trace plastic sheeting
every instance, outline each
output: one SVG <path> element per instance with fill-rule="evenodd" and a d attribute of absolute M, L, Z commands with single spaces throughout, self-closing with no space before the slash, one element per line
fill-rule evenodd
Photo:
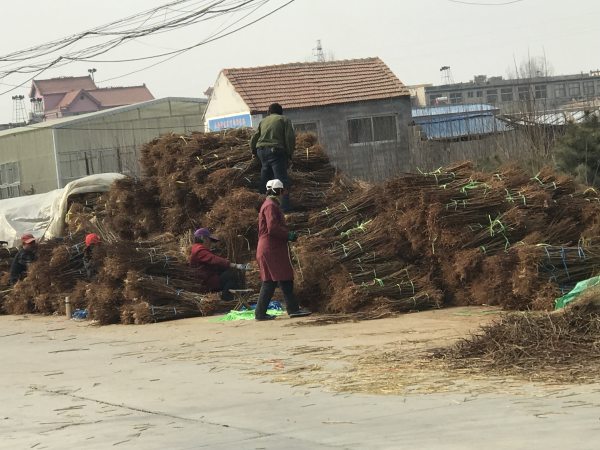
<path fill-rule="evenodd" d="M 96 192 L 104 192 L 108 191 L 112 182 L 125 176 L 117 173 L 106 173 L 89 176 L 72 181 L 63 188 L 54 190 L 46 193 L 0 200 L 0 240 L 7 241 L 9 246 L 17 246 L 21 235 L 25 233 L 32 233 L 37 239 L 59 237 L 63 234 L 67 208 L 68 198 L 72 195 Z"/>
<path fill-rule="evenodd" d="M 563 296 L 555 300 L 555 309 L 557 310 L 563 308 L 573 301 L 586 290 L 592 287 L 600 285 L 600 276 L 596 276 L 591 278 L 578 282 L 573 289 Z"/>

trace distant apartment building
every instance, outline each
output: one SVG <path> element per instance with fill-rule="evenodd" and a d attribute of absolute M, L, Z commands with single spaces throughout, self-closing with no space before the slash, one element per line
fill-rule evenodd
<path fill-rule="evenodd" d="M 66 117 L 109 109 L 139 103 L 155 99 L 146 85 L 119 87 L 98 88 L 91 76 L 81 77 L 64 77 L 42 80 L 33 80 L 29 95 L 31 102 L 31 120 L 36 121 Z"/>
<path fill-rule="evenodd" d="M 570 103 L 588 101 L 600 96 L 600 71 L 592 71 L 585 74 L 509 79 L 505 79 L 501 76 L 489 77 L 483 75 L 475 76 L 473 80 L 469 82 L 425 87 L 425 97 L 428 107 L 443 104 L 476 104 L 485 103 L 497 106 L 504 113 L 516 112 L 533 109 L 558 109 Z"/>

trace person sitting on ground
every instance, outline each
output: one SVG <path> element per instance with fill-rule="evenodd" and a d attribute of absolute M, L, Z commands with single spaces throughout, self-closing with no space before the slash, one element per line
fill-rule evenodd
<path fill-rule="evenodd" d="M 279 205 L 284 186 L 280 179 L 269 180 L 266 186 L 268 195 L 260 209 L 258 220 L 258 243 L 256 257 L 259 267 L 262 284 L 255 312 L 255 319 L 260 321 L 273 319 L 276 317 L 266 313 L 277 284 L 279 284 L 285 298 L 287 314 L 291 317 L 309 316 L 311 312 L 305 309 L 301 309 L 293 293 L 293 279 L 294 275 L 289 254 L 288 241 L 296 241 L 296 234 L 289 231 L 286 225 L 284 215 Z"/>
<path fill-rule="evenodd" d="M 190 260 L 190 266 L 197 269 L 198 276 L 209 292 L 221 292 L 221 299 L 227 301 L 233 300 L 233 296 L 230 290 L 241 288 L 241 280 L 239 274 L 234 269 L 246 271 L 250 268 L 246 265 L 232 263 L 225 258 L 215 255 L 211 248 L 211 242 L 217 242 L 220 240 L 213 236 L 208 228 L 199 228 L 194 233 L 194 242 L 192 246 Z"/>
<path fill-rule="evenodd" d="M 96 262 L 93 258 L 94 250 L 97 246 L 101 244 L 101 240 L 99 236 L 95 233 L 88 233 L 85 238 L 85 248 L 83 252 L 83 261 L 84 267 L 86 274 L 88 280 L 97 274 L 97 266 Z"/>
<path fill-rule="evenodd" d="M 31 263 L 37 259 L 37 245 L 35 237 L 32 234 L 26 233 L 21 238 L 22 247 L 21 247 L 13 260 L 10 271 L 10 276 L 9 280 L 10 284 L 14 284 L 18 281 L 21 280 L 27 276 L 28 268 Z"/>

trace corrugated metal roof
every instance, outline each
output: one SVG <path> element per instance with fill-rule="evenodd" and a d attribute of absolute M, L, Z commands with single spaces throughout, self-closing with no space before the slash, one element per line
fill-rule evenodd
<path fill-rule="evenodd" d="M 7 129 L 0 131 L 0 137 L 8 135 L 34 131 L 39 129 L 54 128 L 66 128 L 72 125 L 100 117 L 106 117 L 140 108 L 148 107 L 170 101 L 189 103 L 200 103 L 204 104 L 208 100 L 201 98 L 175 97 L 167 97 L 148 101 L 100 111 L 62 118 L 50 120 L 35 124 L 15 128 Z"/>
<path fill-rule="evenodd" d="M 435 116 L 481 112 L 490 113 L 499 111 L 499 108 L 488 104 L 453 104 L 449 105 L 430 106 L 419 108 L 413 108 L 412 113 L 413 118 L 424 116 Z"/>
<path fill-rule="evenodd" d="M 462 104 L 460 105 L 445 105 L 421 108 L 413 108 L 412 113 L 414 123 L 420 126 L 428 139 L 455 139 L 470 136 L 477 136 L 507 131 L 511 129 L 506 123 L 494 117 L 499 108 L 485 104 Z"/>
<path fill-rule="evenodd" d="M 453 139 L 471 136 L 477 136 L 508 131 L 511 129 L 506 123 L 497 119 L 493 116 L 479 116 L 475 117 L 470 117 L 447 120 L 424 122 L 418 124 L 428 139 Z"/>

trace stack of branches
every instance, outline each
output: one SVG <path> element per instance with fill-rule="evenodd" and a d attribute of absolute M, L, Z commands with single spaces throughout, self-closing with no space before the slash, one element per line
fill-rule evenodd
<path fill-rule="evenodd" d="M 573 181 L 545 169 L 533 178 L 513 165 L 492 173 L 477 172 L 469 162 L 426 173 L 406 174 L 378 185 L 365 185 L 336 175 L 322 149 L 310 135 L 298 135 L 298 150 L 290 171 L 292 182 L 292 202 L 297 211 L 288 218 L 292 228 L 301 231 L 301 237 L 291 248 L 298 267 L 298 296 L 318 310 L 341 313 L 373 310 L 381 313 L 435 307 L 444 303 L 497 304 L 510 308 L 550 307 L 548 302 L 568 272 L 556 268 L 551 279 L 545 266 L 561 267 L 551 248 L 584 248 L 586 261 L 567 260 L 569 282 L 576 282 L 596 272 L 598 265 L 593 248 L 600 233 L 600 202 L 595 191 L 577 186 Z M 248 149 L 249 130 L 236 130 L 219 133 L 195 133 L 184 136 L 169 134 L 156 139 L 142 149 L 143 178 L 119 180 L 104 198 L 103 219 L 95 225 L 106 242 L 95 280 L 88 287 L 81 278 L 81 269 L 68 266 L 71 256 L 54 265 L 54 273 L 47 273 L 52 251 L 42 250 L 39 267 L 33 266 L 31 279 L 44 279 L 58 297 L 71 288 L 89 309 L 91 317 L 103 323 L 139 323 L 194 314 L 205 314 L 219 305 L 211 296 L 198 297 L 203 292 L 185 261 L 190 242 L 190 230 L 207 225 L 223 240 L 225 256 L 232 261 L 243 263 L 253 259 L 257 243 L 256 215 L 263 198 L 258 194 L 259 164 Z M 63 306 L 44 297 L 40 286 L 31 283 L 31 291 L 21 295 L 20 309 L 50 312 Z M 543 252 L 534 246 L 542 243 L 552 246 Z"/>
<path fill-rule="evenodd" d="M 374 299 L 388 298 L 387 304 L 407 292 L 404 288 L 409 282 L 398 276 L 408 272 L 416 293 L 428 294 L 431 301 L 412 305 L 416 308 L 438 306 L 441 302 L 463 304 L 499 304 L 510 309 L 550 309 L 562 286 L 560 276 L 551 279 L 540 270 L 548 256 L 538 251 L 529 254 L 524 250 L 541 243 L 562 247 L 587 245 L 596 239 L 599 229 L 597 192 L 577 186 L 569 179 L 545 170 L 533 178 L 514 165 L 493 173 L 478 173 L 465 162 L 452 168 L 444 168 L 428 173 L 407 175 L 380 185 L 359 187 L 343 201 L 311 215 L 309 222 L 311 233 L 299 241 L 293 250 L 300 267 L 301 279 L 299 284 L 303 297 L 311 299 L 313 305 L 329 311 L 352 312 L 374 303 Z M 592 258 L 593 250 L 589 249 L 590 255 L 585 262 L 568 261 L 573 270 L 560 272 L 575 283 L 600 271 L 600 262 Z M 311 284 L 307 279 L 321 276 L 321 282 Z M 545 262 L 554 268 L 559 261 Z"/>
<path fill-rule="evenodd" d="M 123 295 L 124 303 L 120 308 L 120 321 L 124 324 L 134 323 L 138 324 L 198 316 L 207 314 L 202 307 L 203 301 L 201 294 L 183 289 L 177 280 L 171 280 L 167 277 L 149 276 L 129 269 L 124 282 Z"/>
<path fill-rule="evenodd" d="M 575 376 L 597 379 L 600 357 L 600 348 L 597 344 L 600 337 L 600 288 L 591 288 L 580 296 L 579 300 L 560 311 L 553 313 L 527 312 L 506 314 L 490 324 L 482 327 L 480 332 L 467 339 L 460 341 L 451 348 L 439 351 L 435 356 L 445 358 L 453 368 L 474 370 L 518 373 L 527 377 L 540 376 L 572 380 Z"/>
<path fill-rule="evenodd" d="M 148 179 L 123 178 L 114 182 L 109 192 L 104 196 L 103 208 L 104 212 L 102 216 L 107 227 L 123 240 L 144 239 L 150 235 L 161 231 L 161 223 L 160 204 L 158 200 L 158 187 Z"/>
<path fill-rule="evenodd" d="M 209 214 L 216 203 L 229 196 L 232 191 L 243 188 L 257 193 L 260 189 L 260 163 L 253 157 L 248 144 L 253 130 L 246 128 L 213 133 L 193 133 L 189 135 L 167 134 L 148 143 L 142 148 L 140 161 L 144 176 L 141 180 L 128 180 L 116 183 L 107 196 L 106 204 L 107 226 L 124 239 L 143 239 L 155 232 L 169 232 L 179 235 L 188 230 L 204 226 Z M 330 191 L 336 187 L 338 195 L 343 192 L 342 183 L 337 182 L 335 172 L 323 150 L 316 142 L 314 135 L 297 134 L 298 150 L 294 158 L 289 174 L 292 184 L 292 201 L 300 212 L 323 208 L 331 198 Z"/>
<path fill-rule="evenodd" d="M 143 323 L 205 314 L 219 307 L 214 301 L 202 302 L 204 287 L 198 281 L 195 271 L 186 264 L 177 240 L 171 235 L 161 235 L 150 241 L 119 241 L 115 243 L 105 242 L 94 248 L 91 256 L 98 273 L 89 280 L 83 265 L 83 234 L 71 236 L 70 240 L 57 240 L 41 243 L 38 249 L 38 259 L 28 268 L 28 276 L 16 284 L 5 300 L 4 305 L 6 311 L 13 314 L 33 313 L 50 314 L 64 314 L 64 299 L 68 296 L 74 308 L 89 310 L 90 318 L 102 324 L 119 323 Z"/>
<path fill-rule="evenodd" d="M 65 239 L 57 239 L 46 242 L 39 246 L 37 259 L 29 266 L 27 277 L 19 282 L 8 292 L 4 301 L 4 308 L 7 313 L 12 314 L 37 313 L 43 314 L 64 313 L 64 300 L 80 281 L 85 278 L 82 256 L 84 235 L 80 232 Z M 75 308 L 81 305 L 75 302 Z"/>

